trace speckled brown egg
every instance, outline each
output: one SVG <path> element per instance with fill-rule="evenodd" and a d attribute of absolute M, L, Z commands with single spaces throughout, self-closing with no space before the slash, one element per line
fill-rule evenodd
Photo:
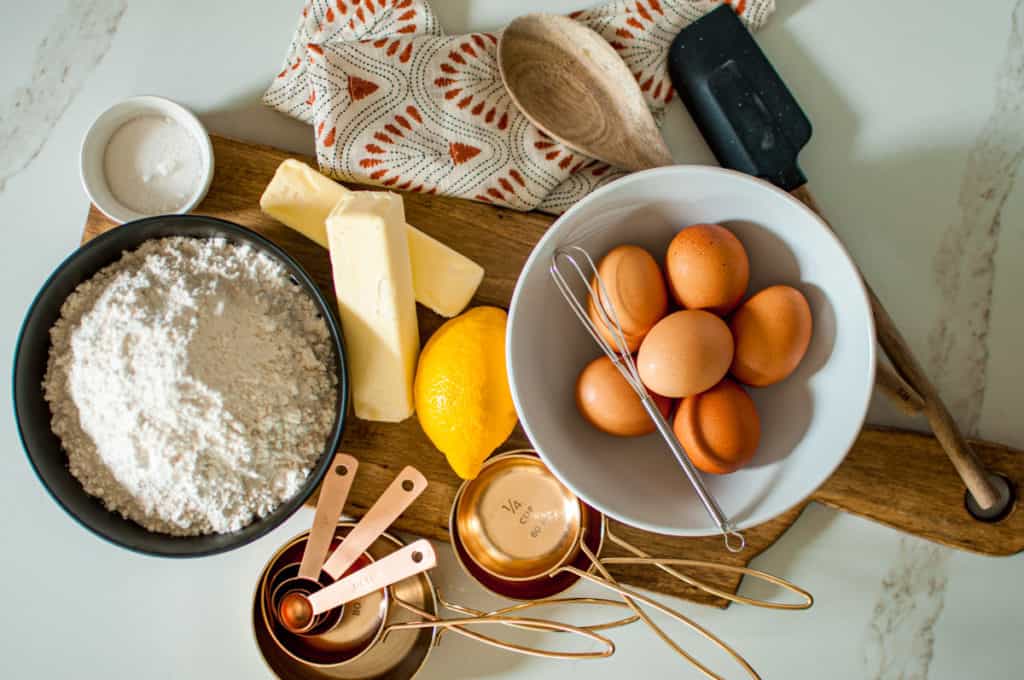
<path fill-rule="evenodd" d="M 705 309 L 719 315 L 725 315 L 732 311 L 744 296 L 749 282 L 749 260 L 744 247 L 734 234 L 726 228 L 716 224 L 697 224 L 682 229 L 670 242 L 666 255 L 665 264 L 670 290 L 676 302 L 688 309 Z"/>
<path fill-rule="evenodd" d="M 616 315 L 630 352 L 636 351 L 648 331 L 668 312 L 668 295 L 661 269 L 653 256 L 643 248 L 633 245 L 622 245 L 611 250 L 599 262 L 598 269 L 607 297 L 604 301 Z M 595 304 L 600 292 L 595 280 L 591 282 L 592 290 L 588 310 L 590 318 L 605 339 L 614 347 L 618 345 L 612 332 L 602 323 Z"/>
<path fill-rule="evenodd" d="M 636 436 L 648 434 L 655 430 L 655 425 L 648 415 L 636 393 L 607 356 L 602 356 L 588 364 L 579 375 L 576 386 L 576 401 L 578 409 L 585 419 L 598 429 L 615 436 Z M 663 416 L 667 418 L 672 406 L 672 400 L 653 393 L 651 395 Z"/>
<path fill-rule="evenodd" d="M 684 310 L 670 314 L 656 324 L 648 333 L 641 345 L 637 357 L 637 367 L 643 383 L 653 392 L 670 397 L 684 397 L 707 390 L 721 380 L 728 370 L 733 354 L 733 338 L 725 322 L 710 312 L 699 310 Z"/>
<path fill-rule="evenodd" d="M 760 440 L 760 421 L 754 402 L 744 389 L 729 378 L 725 378 L 709 390 L 686 398 L 681 403 L 673 421 L 673 429 L 693 464 L 702 471 L 715 474 L 724 474 L 733 472 L 747 464 L 754 456 Z"/>
<path fill-rule="evenodd" d="M 812 333 L 812 317 L 806 298 L 797 289 L 784 285 L 776 285 L 762 290 L 745 302 L 733 315 L 730 326 L 735 342 L 735 350 L 730 371 L 737 380 L 749 385 L 763 387 L 782 381 L 794 371 L 807 351 Z"/>

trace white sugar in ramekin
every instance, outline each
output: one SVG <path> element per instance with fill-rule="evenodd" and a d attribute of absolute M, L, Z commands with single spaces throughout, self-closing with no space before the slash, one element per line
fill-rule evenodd
<path fill-rule="evenodd" d="M 177 212 L 188 213 L 201 202 L 208 192 L 214 173 L 214 160 L 212 146 L 208 132 L 196 116 L 186 108 L 168 99 L 155 96 L 138 96 L 121 101 L 105 111 L 96 119 L 84 137 L 80 157 L 80 170 L 83 187 L 96 207 L 110 218 L 118 222 L 125 222 L 152 216 L 137 212 L 123 205 L 111 192 L 104 169 L 104 158 L 108 143 L 113 134 L 125 123 L 140 116 L 158 116 L 170 118 L 185 129 L 195 140 L 201 159 L 201 172 L 192 194 Z"/>

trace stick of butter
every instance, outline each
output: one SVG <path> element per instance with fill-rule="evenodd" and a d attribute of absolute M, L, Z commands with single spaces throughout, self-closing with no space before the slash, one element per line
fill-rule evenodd
<path fill-rule="evenodd" d="M 347 191 L 326 218 L 326 230 L 336 294 L 344 337 L 356 416 L 365 420 L 399 422 L 411 416 L 414 410 L 412 388 L 419 347 L 419 337 L 404 211 L 401 197 L 391 192 Z"/>
<path fill-rule="evenodd" d="M 484 270 L 480 265 L 410 225 L 406 225 L 408 232 L 408 246 L 416 301 L 448 319 L 459 314 L 468 304 L 482 281 Z M 324 221 L 341 198 L 352 192 L 298 160 L 289 159 L 282 162 L 260 199 L 260 207 L 264 212 L 326 248 L 329 244 Z"/>

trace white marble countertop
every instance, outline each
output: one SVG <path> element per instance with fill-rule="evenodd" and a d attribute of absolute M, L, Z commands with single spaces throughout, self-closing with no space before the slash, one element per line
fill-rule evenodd
<path fill-rule="evenodd" d="M 856 260 L 935 375 L 962 424 L 973 434 L 1024 448 L 1020 416 L 1024 327 L 1020 298 L 1024 283 L 1024 191 L 1014 180 L 1024 154 L 1024 2 L 779 0 L 780 7 L 758 39 L 814 122 L 815 136 L 801 159 L 817 195 Z M 78 143 L 91 120 L 114 101 L 135 94 L 162 94 L 195 110 L 213 132 L 309 153 L 313 144 L 308 128 L 263 107 L 258 100 L 286 49 L 300 2 L 58 0 L 48 3 L 6 3 L 0 28 L 6 63 L 0 74 L 0 203 L 7 256 L 1 300 L 3 369 L 8 370 L 18 326 L 37 287 L 78 242 L 88 203 L 78 180 Z M 0 624 L 0 675 L 11 678 L 224 678 L 269 676 L 250 637 L 247 612 L 253 579 L 276 546 L 309 524 L 306 510 L 269 536 L 231 554 L 190 561 L 153 560 L 118 549 L 81 530 L 47 497 L 21 454 L 5 389 L 0 424 L 6 452 L 0 461 L 0 598 L 8 613 Z M 721 611 L 683 604 L 682 609 L 737 646 L 766 678 L 985 679 L 1021 677 L 1024 592 L 1018 586 L 1024 557 L 993 559 L 947 550 L 841 513 L 813 505 L 781 540 L 753 563 L 809 587 L 818 599 L 811 612 L 783 614 L 737 608 Z M 594 678 L 697 677 L 642 628 L 617 632 L 618 654 L 603 662 L 546 662 L 490 652 L 457 638 L 445 638 L 420 678 L 564 677 L 568 671 Z M 570 11 L 586 0 L 433 0 L 446 30 L 493 29 L 526 10 Z M 678 160 L 707 161 L 679 104 L 674 103 L 664 130 Z M 490 601 L 456 569 L 446 547 L 437 579 L 448 597 L 477 604 Z M 871 421 L 908 425 L 883 405 L 874 404 Z"/>

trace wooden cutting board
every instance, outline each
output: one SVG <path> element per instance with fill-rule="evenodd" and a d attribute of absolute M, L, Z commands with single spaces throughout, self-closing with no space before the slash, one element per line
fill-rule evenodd
<path fill-rule="evenodd" d="M 999 523 L 976 522 L 964 509 L 964 488 L 937 442 L 928 435 L 867 426 L 840 467 L 811 499 L 950 546 L 990 555 L 1008 555 L 1024 550 L 1024 514 L 1016 509 Z M 458 199 L 409 193 L 404 195 L 407 221 L 485 266 L 486 276 L 473 303 L 508 307 L 518 274 L 534 244 L 554 219 L 541 213 L 522 213 Z M 448 540 L 447 523 L 452 499 L 460 482 L 422 432 L 415 418 L 400 424 L 372 423 L 349 417 L 341 446 L 362 462 L 346 511 L 361 516 L 404 464 L 413 464 L 431 480 L 428 490 L 396 524 L 396 528 L 430 538 Z M 303 265 L 328 296 L 333 299 L 328 251 L 261 213 L 257 202 L 279 163 L 290 155 L 273 148 L 213 137 L 217 171 L 208 195 L 196 212 L 236 222 L 261 233 L 285 249 Z M 748 547 L 740 556 L 725 552 L 720 538 L 679 538 L 656 535 L 611 522 L 612 530 L 652 555 L 745 564 L 773 543 L 800 515 L 806 502 L 770 522 L 745 531 Z M 656 569 L 625 567 L 611 569 L 624 582 L 718 606 L 727 604 L 672 579 Z M 1019 451 L 988 442 L 972 442 L 986 467 L 1011 479 L 1018 489 L 1024 480 L 1024 455 Z M 117 225 L 92 206 L 85 226 L 83 242 Z M 421 340 L 425 342 L 444 319 L 418 305 Z M 725 590 L 736 592 L 740 578 L 700 575 Z M 522 430 L 518 427 L 502 450 L 530 446 Z"/>

